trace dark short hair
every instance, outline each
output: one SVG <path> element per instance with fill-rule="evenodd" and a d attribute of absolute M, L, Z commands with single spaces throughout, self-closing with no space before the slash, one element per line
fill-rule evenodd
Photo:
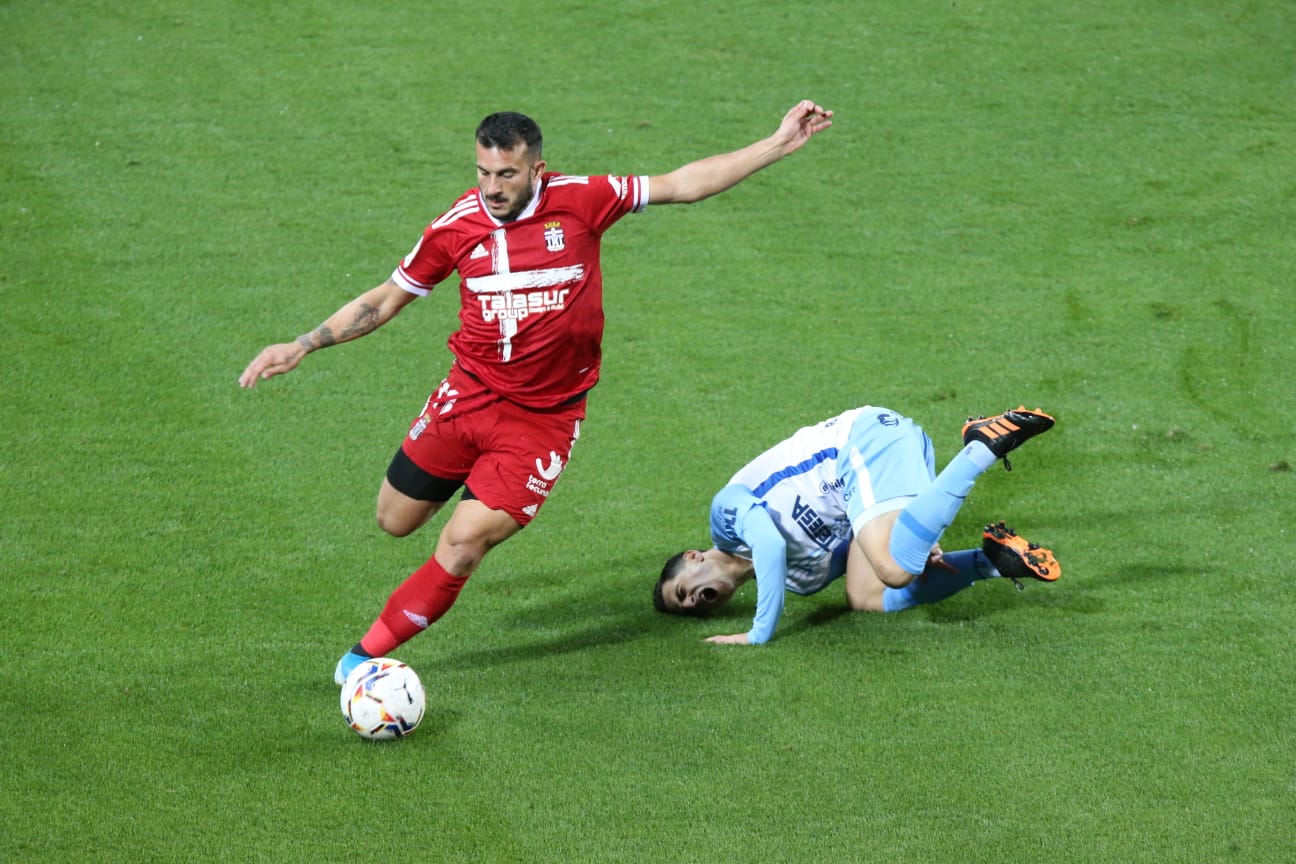
<path fill-rule="evenodd" d="M 709 608 L 703 607 L 677 608 L 671 609 L 666 606 L 663 593 L 665 583 L 676 577 L 682 568 L 686 551 L 681 551 L 667 560 L 654 587 L 653 596 L 654 607 L 661 613 L 688 615 L 696 617 L 702 617 L 709 613 Z"/>
<path fill-rule="evenodd" d="M 663 593 L 665 583 L 673 579 L 681 567 L 685 552 L 680 552 L 668 558 L 654 587 L 653 596 L 654 607 L 660 612 L 667 613 L 673 611 L 667 608 L 665 604 Z"/>
<path fill-rule="evenodd" d="M 513 150 L 520 145 L 524 145 L 534 158 L 539 159 L 542 154 L 542 136 L 540 128 L 531 118 L 516 112 L 498 112 L 483 118 L 476 131 L 476 142 L 487 149 Z"/>

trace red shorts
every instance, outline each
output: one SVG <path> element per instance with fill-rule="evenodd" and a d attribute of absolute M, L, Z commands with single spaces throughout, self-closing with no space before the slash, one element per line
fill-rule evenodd
<path fill-rule="evenodd" d="M 502 399 L 455 368 L 412 423 L 401 449 L 419 468 L 435 477 L 464 482 L 478 500 L 490 508 L 504 511 L 522 526 L 528 524 L 544 503 L 568 461 L 586 411 L 585 399 L 548 409 L 527 408 Z"/>

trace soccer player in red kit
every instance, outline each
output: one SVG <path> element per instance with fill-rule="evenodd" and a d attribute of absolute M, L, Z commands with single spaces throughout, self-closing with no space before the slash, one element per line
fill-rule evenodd
<path fill-rule="evenodd" d="M 585 414 L 585 395 L 598 382 L 603 324 L 600 242 L 603 233 L 623 216 L 652 204 L 693 203 L 723 191 L 794 151 L 831 124 L 832 112 L 806 99 L 789 109 L 774 134 L 739 150 L 707 157 L 658 176 L 574 176 L 545 171 L 540 128 L 527 116 L 507 111 L 486 117 L 476 131 L 477 184 L 434 221 L 387 281 L 346 303 L 309 334 L 264 348 L 239 377 L 241 387 L 292 370 L 311 351 L 366 335 L 389 321 L 404 307 L 458 270 L 460 285 L 460 327 L 447 341 L 454 358 L 448 373 L 413 423 L 389 466 L 378 495 L 377 520 L 392 536 L 407 536 L 426 522 L 462 487 L 464 491 L 438 538 L 434 554 L 395 590 L 365 636 L 337 662 L 337 683 L 366 658 L 388 654 L 445 614 L 488 551 L 517 532 L 534 517 L 567 464 Z"/>

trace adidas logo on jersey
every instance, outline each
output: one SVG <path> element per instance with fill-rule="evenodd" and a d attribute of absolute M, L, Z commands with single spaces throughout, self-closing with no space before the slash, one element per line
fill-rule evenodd
<path fill-rule="evenodd" d="M 532 504 L 526 506 L 522 508 L 522 512 L 528 516 L 533 517 L 535 516 L 538 509 L 538 504 Z"/>
<path fill-rule="evenodd" d="M 489 254 L 482 244 L 479 243 L 472 252 L 469 259 L 477 259 L 489 256 Z"/>

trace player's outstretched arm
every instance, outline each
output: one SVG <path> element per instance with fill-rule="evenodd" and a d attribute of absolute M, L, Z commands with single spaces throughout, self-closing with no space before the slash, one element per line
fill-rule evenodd
<path fill-rule="evenodd" d="M 832 126 L 833 112 L 810 100 L 802 100 L 787 112 L 775 133 L 740 150 L 708 157 L 685 165 L 667 174 L 649 178 L 649 204 L 692 203 L 725 191 L 761 169 L 800 149 L 810 138 Z"/>
<path fill-rule="evenodd" d="M 757 585 L 757 609 L 752 628 L 747 633 L 710 636 L 706 641 L 718 644 L 763 644 L 771 639 L 783 608 L 787 568 L 787 542 L 773 519 L 763 505 L 757 505 L 739 515 L 737 521 L 737 529 L 742 540 L 751 550 Z"/>
<path fill-rule="evenodd" d="M 238 379 L 240 386 L 247 388 L 254 387 L 257 381 L 293 370 L 307 354 L 315 350 L 355 339 L 373 331 L 387 322 L 415 297 L 390 280 L 368 291 L 345 304 L 313 331 L 303 334 L 292 342 L 275 344 L 265 347 L 248 365 Z"/>

